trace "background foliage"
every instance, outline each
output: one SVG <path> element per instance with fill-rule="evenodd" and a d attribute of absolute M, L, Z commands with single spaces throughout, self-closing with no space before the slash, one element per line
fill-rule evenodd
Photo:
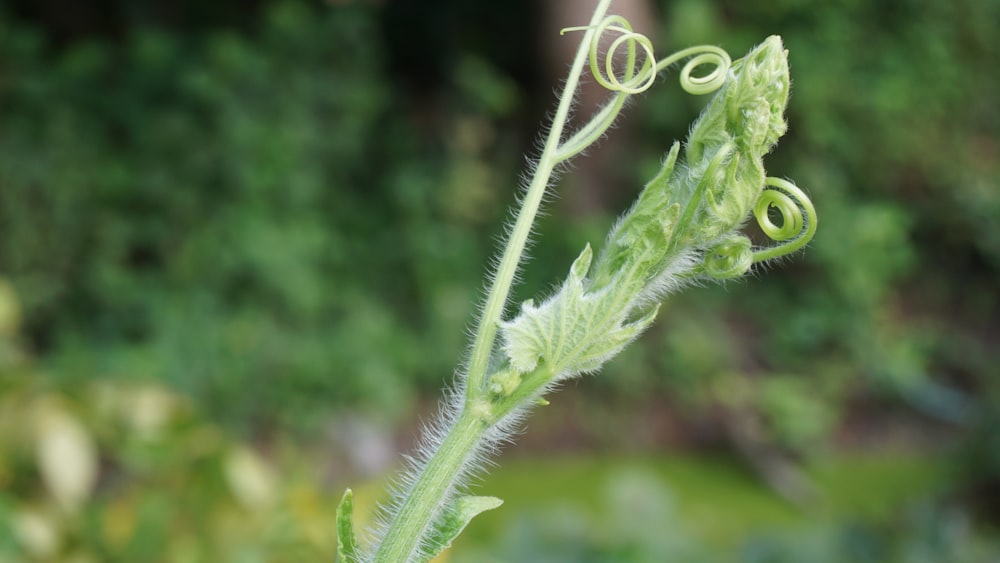
<path fill-rule="evenodd" d="M 34 358 L 31 370 L 9 368 L 2 396 L 23 398 L 39 373 L 90 413 L 92 385 L 161 385 L 180 393 L 206 421 L 245 438 L 315 437 L 344 411 L 363 413 L 399 425 L 447 380 L 461 357 L 483 270 L 554 84 L 537 54 L 546 48 L 535 3 L 385 2 L 123 3 L 10 1 L 0 13 L 0 274 L 10 283 L 23 319 L 8 346 Z M 653 332 L 573 395 L 609 420 L 652 397 L 665 399 L 692 443 L 719 435 L 787 495 L 801 494 L 775 468 L 846 445 L 902 440 L 960 451 L 949 496 L 987 519 L 1000 516 L 1000 381 L 994 344 L 1000 331 L 1000 125 L 999 47 L 992 36 L 1000 11 L 997 0 L 859 2 L 680 0 L 656 3 L 660 50 L 709 41 L 738 54 L 772 32 L 785 37 L 794 79 L 789 133 L 769 162 L 769 173 L 793 178 L 811 194 L 822 216 L 818 238 L 804 254 L 758 276 L 722 287 L 691 290 L 666 305 Z M 679 92 L 669 78 L 634 107 L 596 182 L 608 209 L 588 216 L 558 202 L 544 221 L 521 296 L 545 290 L 560 277 L 585 240 L 595 243 L 704 103 Z M 613 425 L 600 443 L 627 446 L 631 429 Z M 569 174 L 566 190 L 589 187 Z"/>

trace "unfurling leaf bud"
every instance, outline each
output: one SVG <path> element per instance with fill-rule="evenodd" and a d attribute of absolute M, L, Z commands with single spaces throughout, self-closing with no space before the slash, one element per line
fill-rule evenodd
<path fill-rule="evenodd" d="M 666 293 L 695 278 L 729 279 L 744 275 L 756 260 L 750 239 L 738 232 L 769 185 L 762 161 L 788 127 L 783 116 L 789 93 L 787 55 L 778 36 L 773 36 L 731 65 L 727 79 L 692 128 L 682 155 L 680 143 L 674 143 L 656 177 L 645 188 L 629 212 L 613 228 L 596 262 L 589 244 L 571 266 L 570 273 L 558 292 L 540 305 L 525 301 L 518 317 L 501 324 L 504 351 L 510 366 L 518 371 L 530 372 L 543 363 L 556 380 L 597 369 L 651 324 L 657 309 L 649 305 L 662 299 Z"/>

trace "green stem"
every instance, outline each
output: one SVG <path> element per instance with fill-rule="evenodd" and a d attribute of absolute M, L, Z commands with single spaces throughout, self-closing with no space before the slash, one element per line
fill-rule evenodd
<path fill-rule="evenodd" d="M 575 156 L 599 140 L 611 126 L 624 106 L 629 95 L 625 93 L 618 93 L 615 97 L 599 110 L 592 119 L 571 136 L 567 141 L 560 145 L 556 157 L 559 161 L 566 160 Z"/>
<path fill-rule="evenodd" d="M 564 127 L 568 118 L 574 95 L 589 52 L 592 36 L 598 23 L 603 19 L 612 0 L 602 0 L 596 9 L 587 32 L 582 40 L 562 92 L 559 104 L 531 182 L 523 200 L 515 224 L 505 247 L 478 324 L 470 357 L 466 392 L 467 402 L 481 397 L 497 332 L 516 272 L 554 167 L 558 164 L 557 152 Z"/>
<path fill-rule="evenodd" d="M 402 504 L 375 555 L 374 563 L 396 563 L 409 562 L 418 551 L 421 542 L 442 510 L 459 475 L 489 426 L 481 420 L 464 411 L 425 467 Z"/>
<path fill-rule="evenodd" d="M 397 563 L 409 561 L 419 549 L 420 543 L 442 510 L 465 465 L 489 426 L 473 409 L 483 395 L 489 363 L 497 332 L 515 275 L 553 170 L 560 160 L 557 154 L 559 144 L 586 59 L 594 30 L 589 29 L 581 43 L 567 80 L 541 156 L 505 247 L 478 324 L 470 357 L 463 409 L 458 419 L 426 465 L 403 501 L 375 555 L 375 563 Z M 612 0 L 601 0 L 591 21 L 591 28 L 603 19 Z"/>

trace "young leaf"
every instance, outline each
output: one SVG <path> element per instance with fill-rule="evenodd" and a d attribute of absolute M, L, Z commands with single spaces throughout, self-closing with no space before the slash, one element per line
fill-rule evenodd
<path fill-rule="evenodd" d="M 337 547 L 338 561 L 341 563 L 361 563 L 358 544 L 354 533 L 353 524 L 353 494 L 352 490 L 348 488 L 343 495 L 342 500 L 338 507 L 336 516 L 337 520 L 337 526 L 338 548 Z"/>
<path fill-rule="evenodd" d="M 469 496 L 463 496 L 456 499 L 446 510 L 427 538 L 426 552 L 428 556 L 423 562 L 432 559 L 450 546 L 452 542 L 462 531 L 474 517 L 483 512 L 497 508 L 504 502 L 500 499 L 495 497 Z"/>
<path fill-rule="evenodd" d="M 592 256 L 592 249 L 588 244 L 571 267 L 569 275 L 558 292 L 554 296 L 537 306 L 530 300 L 523 303 L 519 314 L 515 319 L 501 324 L 504 350 L 514 368 L 523 372 L 532 371 L 542 359 L 559 379 L 598 369 L 604 362 L 618 353 L 652 323 L 656 314 L 656 307 L 649 308 L 640 319 L 631 320 L 630 315 L 633 305 L 633 297 L 641 288 L 641 275 L 633 275 L 631 279 L 621 278 L 620 282 L 594 292 L 587 291 L 591 283 L 585 276 L 590 267 Z"/>

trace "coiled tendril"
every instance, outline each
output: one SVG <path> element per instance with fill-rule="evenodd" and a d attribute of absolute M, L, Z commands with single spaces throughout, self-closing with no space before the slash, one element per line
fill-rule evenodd
<path fill-rule="evenodd" d="M 589 62 L 591 71 L 596 81 L 609 90 L 630 95 L 641 93 L 652 87 L 659 72 L 686 58 L 691 58 L 682 68 L 680 74 L 680 85 L 689 93 L 696 95 L 711 93 L 723 85 L 732 60 L 722 48 L 706 45 L 692 47 L 676 52 L 661 60 L 657 60 L 651 41 L 648 37 L 633 30 L 630 23 L 623 16 L 613 15 L 605 18 L 595 27 L 590 46 Z M 604 55 L 603 70 L 601 69 L 599 48 L 604 32 L 614 32 L 620 34 L 610 45 Z M 618 51 L 625 47 L 625 65 L 619 74 L 615 72 Z M 715 69 L 702 76 L 693 76 L 694 70 L 701 65 L 712 65 Z M 590 30 L 590 26 L 563 28 L 560 33 Z M 637 65 L 638 46 L 645 53 L 641 65 Z"/>
<path fill-rule="evenodd" d="M 604 18 L 597 25 L 570 27 L 561 30 L 562 34 L 572 31 L 592 31 L 589 52 L 590 71 L 598 84 L 617 94 L 614 98 L 593 116 L 591 120 L 560 145 L 555 158 L 560 161 L 571 158 L 599 139 L 614 121 L 628 96 L 641 93 L 651 88 L 660 72 L 686 58 L 690 58 L 681 69 L 679 79 L 681 87 L 687 92 L 694 95 L 708 94 L 722 87 L 732 62 L 730 56 L 721 48 L 706 45 L 692 47 L 676 52 L 661 60 L 657 60 L 651 41 L 648 37 L 633 30 L 631 24 L 622 16 L 612 15 Z M 608 47 L 602 64 L 599 49 L 602 38 L 606 32 L 620 34 Z M 695 69 L 705 65 L 715 66 L 711 71 L 702 76 L 695 75 Z M 617 55 L 624 49 L 624 66 L 616 70 L 616 63 L 621 59 Z M 639 49 L 643 54 L 640 64 Z"/>
<path fill-rule="evenodd" d="M 787 255 L 805 246 L 814 236 L 817 226 L 817 215 L 813 205 L 808 196 L 792 183 L 781 178 L 769 177 L 765 179 L 765 187 L 753 208 L 753 213 L 762 231 L 771 239 L 783 244 L 755 251 L 753 257 L 755 263 Z M 781 224 L 777 225 L 770 218 L 769 211 L 772 207 L 777 210 L 781 217 Z"/>
<path fill-rule="evenodd" d="M 704 273 L 718 279 L 736 278 L 747 272 L 752 264 L 784 256 L 804 247 L 814 236 L 817 226 L 817 216 L 813 205 L 805 193 L 792 183 L 780 178 L 767 177 L 764 188 L 753 207 L 752 212 L 764 235 L 783 244 L 753 251 L 750 240 L 743 234 L 733 233 L 725 237 L 706 251 L 703 264 Z M 781 218 L 780 226 L 770 219 L 769 212 L 771 208 L 776 209 Z"/>

